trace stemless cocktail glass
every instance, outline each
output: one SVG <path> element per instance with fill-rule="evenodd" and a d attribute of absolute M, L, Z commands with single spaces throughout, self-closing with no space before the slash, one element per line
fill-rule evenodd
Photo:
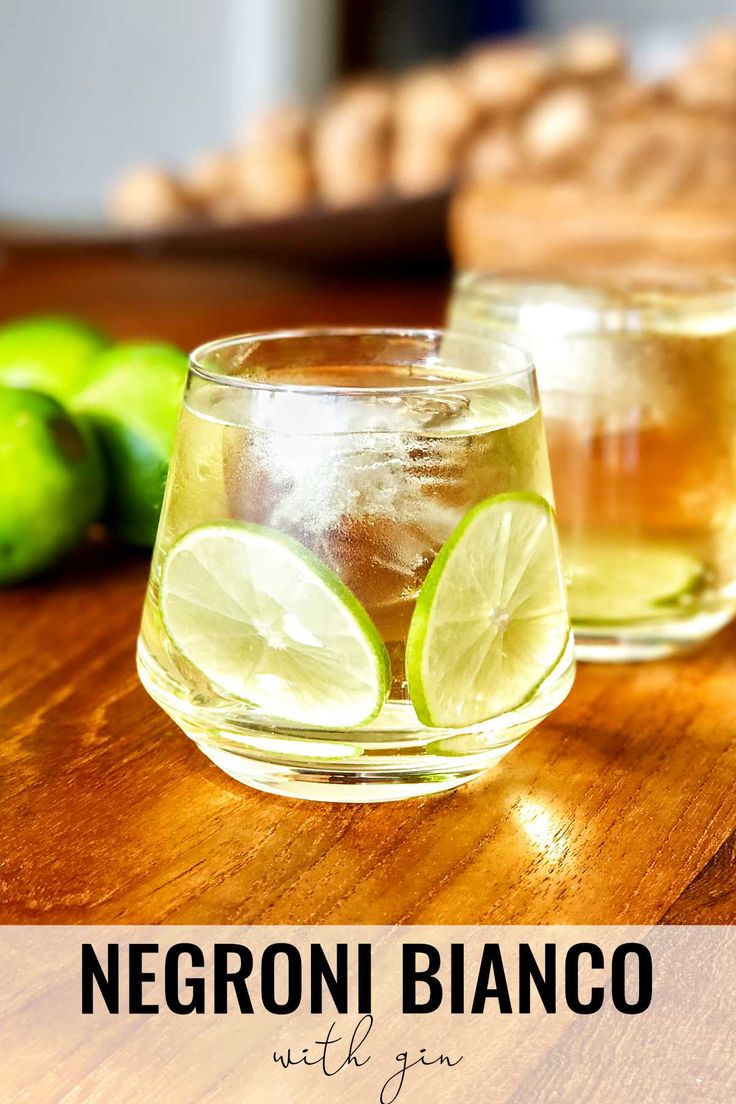
<path fill-rule="evenodd" d="M 449 789 L 479 774 L 507 752 L 567 695 L 573 676 L 572 650 L 553 511 L 548 462 L 533 370 L 526 353 L 491 340 L 440 332 L 344 330 L 254 335 L 214 342 L 193 353 L 153 561 L 139 642 L 139 671 L 146 689 L 212 760 L 234 778 L 264 790 L 317 799 L 375 801 Z"/>
<path fill-rule="evenodd" d="M 731 281 L 668 273 L 597 281 L 559 282 L 467 274 L 458 277 L 450 310 L 451 324 L 467 332 L 479 332 L 517 342 L 534 356 L 542 397 L 577 654 L 582 659 L 636 660 L 668 655 L 704 639 L 726 624 L 736 612 L 736 285 Z"/>

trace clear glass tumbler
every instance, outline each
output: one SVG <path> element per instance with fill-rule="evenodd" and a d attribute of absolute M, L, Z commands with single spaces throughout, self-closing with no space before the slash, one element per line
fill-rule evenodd
<path fill-rule="evenodd" d="M 566 696 L 573 678 L 573 655 L 551 495 L 548 461 L 533 368 L 525 352 L 488 339 L 429 331 L 344 331 L 258 334 L 214 342 L 193 353 L 153 560 L 138 649 L 139 674 L 149 693 L 216 764 L 236 779 L 263 790 L 323 800 L 377 801 L 444 791 L 476 776 L 504 755 Z"/>
<path fill-rule="evenodd" d="M 499 337 L 521 344 L 535 359 L 544 412 L 577 655 L 590 660 L 639 660 L 669 655 L 709 637 L 732 618 L 736 609 L 736 285 L 731 281 L 673 274 L 634 276 L 618 280 L 563 283 L 467 273 L 457 279 L 449 314 L 450 324 L 466 332 Z"/>

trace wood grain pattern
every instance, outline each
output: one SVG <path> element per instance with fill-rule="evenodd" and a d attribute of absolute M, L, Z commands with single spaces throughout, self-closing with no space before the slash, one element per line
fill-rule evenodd
<path fill-rule="evenodd" d="M 734 917 L 734 900 L 736 896 L 736 834 L 733 834 L 720 848 L 701 872 L 666 912 L 660 922 L 669 925 L 678 925 L 699 923 L 718 924 L 732 924 Z"/>
<path fill-rule="evenodd" d="M 4 795 L 0 834 L 0 918 L 3 922 L 350 923 L 575 923 L 732 922 L 736 911 L 734 872 L 736 729 L 736 629 L 730 629 L 689 659 L 628 667 L 582 667 L 568 701 L 486 778 L 448 796 L 370 807 L 291 802 L 245 789 L 223 776 L 148 698 L 136 680 L 133 651 L 147 573 L 147 557 L 103 542 L 88 547 L 61 571 L 36 584 L 0 593 L 0 762 Z M 432 323 L 440 317 L 445 288 L 437 280 L 331 279 L 248 269 L 231 261 L 172 261 L 105 253 L 12 258 L 0 272 L 3 315 L 43 309 L 80 311 L 119 336 L 161 336 L 188 346 L 222 333 L 308 323 Z"/>

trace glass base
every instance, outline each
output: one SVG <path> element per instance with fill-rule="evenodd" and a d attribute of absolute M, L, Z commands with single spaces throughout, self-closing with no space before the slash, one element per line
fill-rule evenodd
<path fill-rule="evenodd" d="M 486 763 L 440 775 L 431 773 L 427 768 L 385 768 L 379 771 L 373 766 L 366 772 L 336 770 L 334 764 L 320 768 L 294 764 L 287 765 L 254 760 L 240 751 L 236 752 L 197 740 L 200 748 L 218 767 L 235 780 L 258 790 L 287 797 L 326 802 L 355 803 L 373 803 L 433 795 L 459 786 L 478 777 L 520 742 L 520 737 L 490 756 Z"/>
<path fill-rule="evenodd" d="M 577 661 L 619 663 L 649 661 L 675 656 L 689 651 L 703 643 L 730 622 L 736 610 L 730 606 L 725 609 L 702 611 L 690 617 L 676 620 L 655 620 L 646 623 L 599 625 L 574 625 L 575 654 Z"/>
<path fill-rule="evenodd" d="M 575 677 L 571 642 L 563 657 L 529 702 L 507 715 L 463 730 L 431 729 L 420 726 L 409 702 L 388 703 L 373 724 L 347 732 L 294 728 L 247 711 L 227 714 L 186 698 L 139 642 L 138 675 L 149 694 L 217 766 L 237 781 L 266 792 L 318 801 L 370 803 L 426 796 L 455 788 L 472 780 L 496 764 L 565 698 Z"/>

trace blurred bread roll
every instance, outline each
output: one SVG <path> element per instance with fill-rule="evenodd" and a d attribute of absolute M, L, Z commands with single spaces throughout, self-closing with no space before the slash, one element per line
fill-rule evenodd
<path fill-rule="evenodd" d="M 394 190 L 400 195 L 408 197 L 418 196 L 442 189 L 449 184 L 455 175 L 457 164 L 454 144 L 425 135 L 417 139 L 408 138 L 394 146 L 391 162 L 391 180 Z"/>
<path fill-rule="evenodd" d="M 575 28 L 564 36 L 559 45 L 559 65 L 564 75 L 584 79 L 594 79 L 614 76 L 624 70 L 626 59 L 626 52 L 622 39 L 614 32 L 606 27 L 590 25 Z"/>
<path fill-rule="evenodd" d="M 196 203 L 205 207 L 217 204 L 233 190 L 235 159 L 231 153 L 222 151 L 205 151 L 194 158 L 187 168 L 182 179 L 187 195 Z"/>
<path fill-rule="evenodd" d="M 343 207 L 371 202 L 386 190 L 388 182 L 388 146 L 391 122 L 392 100 L 388 86 L 384 82 L 366 81 L 356 83 L 342 90 L 320 114 L 315 125 L 312 154 L 318 193 L 328 206 Z"/>
<path fill-rule="evenodd" d="M 723 71 L 736 72 L 736 27 L 721 27 L 711 31 L 696 44 L 693 60 L 704 66 L 712 66 Z"/>
<path fill-rule="evenodd" d="M 244 151 L 236 160 L 233 173 L 233 194 L 230 199 L 231 209 L 237 209 L 239 203 L 243 211 L 260 218 L 281 217 L 295 213 L 308 204 L 313 194 L 313 176 L 309 159 L 304 151 L 297 149 L 264 149 L 252 148 Z M 220 205 L 220 214 L 227 209 L 227 205 Z"/>
<path fill-rule="evenodd" d="M 661 96 L 660 90 L 657 86 L 624 74 L 608 82 L 601 94 L 600 106 L 607 119 L 631 116 L 654 104 Z"/>
<path fill-rule="evenodd" d="M 383 193 L 387 185 L 388 169 L 388 152 L 385 143 L 373 132 L 356 130 L 345 116 L 337 115 L 325 119 L 315 132 L 314 157 L 314 168 L 319 196 L 330 206 L 343 207 L 372 201 Z"/>
<path fill-rule="evenodd" d="M 430 67 L 411 72 L 397 84 L 394 110 L 394 132 L 390 176 L 392 186 L 399 195 L 418 196 L 442 189 L 448 185 L 457 171 L 460 155 L 471 132 L 476 118 L 476 110 L 456 73 L 448 68 Z"/>
<path fill-rule="evenodd" d="M 398 141 L 403 137 L 420 138 L 430 135 L 456 147 L 469 133 L 474 123 L 476 114 L 475 107 L 461 80 L 449 68 L 432 67 L 413 71 L 399 81 L 396 88 L 395 109 L 395 124 Z"/>
<path fill-rule="evenodd" d="M 522 149 L 533 165 L 552 169 L 564 166 L 581 153 L 592 141 L 595 135 L 597 122 L 595 104 L 590 94 L 583 89 L 575 87 L 564 87 L 548 92 L 532 107 L 522 121 L 520 135 Z"/>
<path fill-rule="evenodd" d="M 542 89 L 551 73 L 552 65 L 549 51 L 540 47 L 516 45 L 483 47 L 472 52 L 461 64 L 460 72 L 462 81 L 476 108 L 483 114 L 496 114 L 516 112 L 526 107 Z"/>
<path fill-rule="evenodd" d="M 107 207 L 111 218 L 119 224 L 136 229 L 146 230 L 159 228 L 178 223 L 191 214 L 192 208 L 184 189 L 172 175 L 159 167 L 151 165 L 138 165 L 127 169 L 114 184 L 109 194 Z"/>
<path fill-rule="evenodd" d="M 695 60 L 685 66 L 673 76 L 669 84 L 669 88 L 675 100 L 688 108 L 729 112 L 736 112 L 736 70 L 729 71 L 700 60 Z"/>
<path fill-rule="evenodd" d="M 236 223 L 248 218 L 252 215 L 245 193 L 235 190 L 230 190 L 212 200 L 207 207 L 207 214 L 214 222 L 220 224 Z"/>
<path fill-rule="evenodd" d="M 378 77 L 366 77 L 352 80 L 340 85 L 324 106 L 325 113 L 337 106 L 352 113 L 357 125 L 369 128 L 381 133 L 387 134 L 391 126 L 393 118 L 394 95 L 392 85 L 389 80 Z"/>
<path fill-rule="evenodd" d="M 295 213 L 308 204 L 314 193 L 314 182 L 309 149 L 311 122 L 309 114 L 302 108 L 284 107 L 254 117 L 246 128 L 244 143 L 234 162 L 233 173 L 233 194 L 230 198 L 230 208 L 235 210 L 240 203 L 244 211 L 256 217 L 281 217 Z"/>
<path fill-rule="evenodd" d="M 304 108 L 293 106 L 283 106 L 256 114 L 247 121 L 243 130 L 240 145 L 244 150 L 298 149 L 305 149 L 309 140 L 311 122 L 309 113 Z"/>
<path fill-rule="evenodd" d="M 522 166 L 522 160 L 517 140 L 511 128 L 497 125 L 489 125 L 472 139 L 468 147 L 463 166 L 463 174 L 467 179 L 488 181 L 509 179 L 518 174 Z"/>

